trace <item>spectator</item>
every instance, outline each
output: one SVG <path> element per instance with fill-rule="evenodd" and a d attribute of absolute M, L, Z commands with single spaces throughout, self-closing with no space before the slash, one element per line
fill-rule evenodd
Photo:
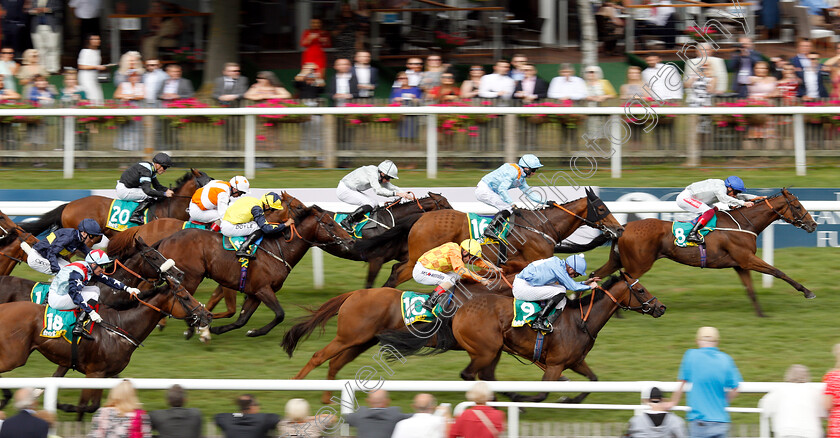
<path fill-rule="evenodd" d="M 323 49 L 331 46 L 329 32 L 322 30 L 322 23 L 320 19 L 312 19 L 310 22 L 310 28 L 305 30 L 301 37 L 301 46 L 306 48 L 302 54 L 301 64 L 313 63 L 317 65 L 318 69 L 322 76 L 324 75 L 327 62 L 326 55 Z"/>
<path fill-rule="evenodd" d="M 248 85 L 248 79 L 241 75 L 241 68 L 239 64 L 233 62 L 229 62 L 224 65 L 222 76 L 215 78 L 212 96 L 221 106 L 235 107 L 239 106 L 243 97 L 252 100 L 261 100 L 255 99 L 245 96 L 249 90 Z M 258 74 L 258 84 L 260 83 Z M 260 72 L 262 74 L 268 72 Z"/>
<path fill-rule="evenodd" d="M 447 66 L 443 64 L 441 56 L 436 54 L 428 56 L 426 60 L 426 67 L 421 76 L 420 87 L 424 92 L 427 92 L 433 88 L 439 86 L 441 83 L 441 77 L 447 70 Z"/>
<path fill-rule="evenodd" d="M 617 49 L 618 40 L 623 36 L 625 32 L 624 28 L 625 24 L 623 19 L 619 17 L 621 7 L 616 0 L 609 0 L 603 2 L 596 12 L 596 22 L 598 32 L 601 40 L 604 40 L 604 51 L 609 54 L 614 55 L 618 54 Z M 603 24 L 597 24 L 599 16 L 604 18 L 600 19 Z"/>
<path fill-rule="evenodd" d="M 24 3 L 24 8 L 28 7 L 27 12 L 31 17 L 30 25 L 31 37 L 33 45 L 43 56 L 46 69 L 50 74 L 59 72 L 62 43 L 61 34 L 63 1 L 59 0 L 48 0 L 44 1 L 30 0 Z"/>
<path fill-rule="evenodd" d="M 420 86 L 422 80 L 423 74 L 423 62 L 420 58 L 412 57 L 407 60 L 405 72 L 409 80 L 409 85 L 414 86 Z M 396 87 L 400 86 L 396 81 L 392 87 Z"/>
<path fill-rule="evenodd" d="M 412 106 L 417 104 L 422 96 L 422 92 L 419 87 L 409 85 L 409 80 L 406 72 L 399 72 L 396 79 L 400 86 L 392 89 L 392 92 L 390 96 L 391 102 L 400 104 L 403 106 Z M 397 129 L 398 137 L 402 139 L 413 139 L 417 138 L 418 124 L 417 116 L 410 116 L 406 115 L 398 123 Z"/>
<path fill-rule="evenodd" d="M 700 43 L 695 47 L 696 58 L 689 60 L 687 65 L 685 66 L 683 79 L 687 80 L 689 75 L 698 73 L 701 66 L 706 66 L 707 75 L 711 76 L 715 79 L 713 83 L 715 85 L 707 91 L 714 95 L 726 93 L 728 89 L 728 73 L 725 61 L 721 58 L 715 56 L 715 51 L 712 45 L 707 43 Z"/>
<path fill-rule="evenodd" d="M 769 74 L 769 63 L 762 61 L 755 64 L 755 76 L 751 76 L 748 88 L 748 98 L 765 100 L 772 97 L 776 97 L 777 93 L 777 81 L 775 77 Z"/>
<path fill-rule="evenodd" d="M 120 58 L 117 69 L 114 75 L 114 83 L 116 86 L 127 81 L 129 72 L 136 72 L 142 77 L 145 72 L 142 59 L 140 52 L 134 51 L 130 51 L 123 54 Z"/>
<path fill-rule="evenodd" d="M 486 403 L 493 399 L 493 393 L 486 382 L 478 381 L 466 394 L 467 400 L 474 402 L 475 406 L 469 408 L 463 411 L 452 426 L 448 434 L 449 438 L 494 438 L 500 435 L 504 431 L 505 427 L 504 414 L 497 409 L 487 406 Z"/>
<path fill-rule="evenodd" d="M 547 93 L 547 98 L 569 100 L 580 100 L 586 98 L 586 85 L 583 79 L 574 75 L 574 69 L 572 65 L 568 63 L 563 63 L 560 67 L 559 72 L 560 76 L 553 78 L 550 83 Z"/>
<path fill-rule="evenodd" d="M 151 427 L 149 417 L 146 412 L 142 409 L 134 388 L 130 381 L 124 380 L 110 390 L 105 406 L 97 410 L 92 419 L 91 431 L 88 436 L 92 438 L 121 437 L 136 437 L 151 438 Z"/>
<path fill-rule="evenodd" d="M 160 59 L 148 59 L 145 64 L 146 66 L 146 72 L 143 76 L 143 81 L 146 95 L 145 96 L 145 100 L 147 104 L 154 104 L 158 102 L 157 96 L 163 83 L 169 76 L 163 71 Z"/>
<path fill-rule="evenodd" d="M 494 73 L 492 74 L 483 76 L 480 81 L 478 96 L 482 98 L 489 99 L 499 98 L 504 99 L 511 99 L 515 88 L 515 81 L 508 76 L 510 65 L 508 61 L 501 59 L 496 62 L 494 66 Z"/>
<path fill-rule="evenodd" d="M 153 25 L 150 33 L 144 36 L 141 43 L 143 57 L 150 59 L 159 57 L 159 48 L 163 47 L 168 48 L 178 47 L 179 38 L 185 28 L 181 17 L 175 16 L 158 17 L 159 21 L 153 20 Z M 180 7 L 174 4 L 168 3 L 164 6 L 159 1 L 151 1 L 150 8 L 148 14 L 152 15 L 159 14 L 177 14 L 181 12 Z"/>
<path fill-rule="evenodd" d="M 290 92 L 284 88 L 282 84 L 273 72 L 267 71 L 262 71 L 257 74 L 256 78 L 257 82 L 250 87 L 244 95 L 247 100 L 256 101 L 271 99 L 288 99 L 292 97 Z"/>
<path fill-rule="evenodd" d="M 797 44 L 797 54 L 788 61 L 796 68 L 798 77 L 804 82 L 804 69 L 810 65 L 809 55 L 812 51 L 812 44 L 808 38 L 801 38 Z"/>
<path fill-rule="evenodd" d="M 57 417 L 56 413 L 52 411 L 42 410 L 37 410 L 34 415 L 39 418 L 47 422 L 49 426 L 49 429 L 54 430 L 56 427 L 57 421 Z M 47 438 L 61 438 L 60 436 L 53 434 L 48 433 Z M 1 420 L 0 424 L 2 424 Z"/>
<path fill-rule="evenodd" d="M 2 30 L 2 41 L 5 47 L 12 48 L 16 54 L 20 54 L 24 48 L 24 34 L 23 32 L 26 27 L 27 16 L 24 10 L 24 2 L 19 0 L 0 0 L 0 22 Z"/>
<path fill-rule="evenodd" d="M 278 426 L 279 437 L 288 437 L 317 438 L 321 437 L 337 422 L 338 418 L 329 414 L 323 414 L 316 416 L 310 416 L 310 406 L 306 400 L 299 398 L 293 398 L 288 401 L 285 406 L 285 416 Z"/>
<path fill-rule="evenodd" d="M 37 417 L 35 409 L 37 397 L 41 394 L 39 391 L 33 388 L 28 387 L 19 389 L 14 393 L 14 406 L 20 412 L 2 422 L 2 427 L 0 427 L 0 438 L 48 438 L 49 423 Z"/>
<path fill-rule="evenodd" d="M 822 438 L 822 418 L 826 416 L 821 388 L 807 384 L 811 380 L 808 368 L 803 365 L 796 364 L 790 366 L 785 374 L 785 384 L 767 393 L 759 402 L 758 408 L 763 409 L 762 418 L 769 418 L 774 436 L 780 437 Z"/>
<path fill-rule="evenodd" d="M 739 43 L 732 57 L 729 62 L 729 71 L 735 72 L 735 84 L 732 90 L 737 93 L 739 97 L 744 98 L 747 96 L 747 86 L 749 83 L 749 77 L 754 75 L 754 67 L 756 63 L 763 60 L 761 55 L 754 49 L 753 41 L 750 37 L 744 36 L 739 38 Z"/>
<path fill-rule="evenodd" d="M 830 14 L 831 7 L 826 0 L 801 0 L 799 4 L 808 8 L 808 15 L 812 26 L 824 26 L 831 21 Z"/>
<path fill-rule="evenodd" d="M 368 407 L 361 407 L 358 411 L 346 415 L 345 418 L 349 425 L 357 428 L 357 436 L 368 438 L 390 438 L 394 430 L 396 424 L 400 421 L 411 417 L 411 415 L 402 413 L 398 407 L 390 407 L 390 399 L 386 390 L 377 390 L 368 394 L 367 401 Z"/>
<path fill-rule="evenodd" d="M 462 82 L 460 93 L 462 99 L 470 99 L 477 96 L 481 79 L 484 75 L 484 68 L 480 65 L 472 65 L 470 68 L 467 79 Z"/>
<path fill-rule="evenodd" d="M 158 100 L 170 101 L 174 100 L 187 99 L 193 97 L 194 93 L 193 87 L 190 81 L 182 78 L 182 68 L 177 64 L 169 64 L 166 68 L 166 72 L 168 77 L 162 84 L 159 89 L 158 96 Z"/>
<path fill-rule="evenodd" d="M 686 99 L 689 106 L 694 107 L 707 107 L 712 105 L 712 90 L 715 90 L 716 77 L 709 73 L 710 68 L 708 62 L 697 68 L 698 72 L 691 71 L 687 71 L 688 78 L 685 84 L 688 90 Z M 695 125 L 697 134 L 706 134 L 711 132 L 711 128 L 709 116 L 705 115 L 689 115 L 690 121 L 688 126 Z"/>
<path fill-rule="evenodd" d="M 832 90 L 829 95 L 832 99 L 836 99 L 840 98 L 840 66 L 835 66 L 830 68 L 829 77 L 832 86 Z"/>
<path fill-rule="evenodd" d="M 18 70 L 20 66 L 14 59 L 14 49 L 5 45 L 0 52 L 0 75 L 11 76 L 16 75 Z"/>
<path fill-rule="evenodd" d="M 81 46 L 85 47 L 88 43 L 90 36 L 101 34 L 100 23 L 100 16 L 102 8 L 102 0 L 69 0 L 69 7 L 73 9 L 75 15 L 80 21 L 80 26 Z"/>
<path fill-rule="evenodd" d="M 822 382 L 825 383 L 824 397 L 823 397 L 825 409 L 829 412 L 827 428 L 828 437 L 837 437 L 840 432 L 840 343 L 833 345 L 832 352 L 835 358 L 835 366 L 823 376 Z"/>
<path fill-rule="evenodd" d="M 626 77 L 626 84 L 621 85 L 619 93 L 621 100 L 627 100 L 639 97 L 640 98 L 645 96 L 644 85 L 642 81 L 641 68 L 636 66 L 631 66 L 627 68 Z"/>
<path fill-rule="evenodd" d="M 804 100 L 813 100 L 828 97 L 828 93 L 826 88 L 824 78 L 830 74 L 825 71 L 819 61 L 819 54 L 815 52 L 808 53 L 808 64 L 804 65 L 801 77 L 803 86 L 799 88 L 799 96 Z"/>
<path fill-rule="evenodd" d="M 797 75 L 794 67 L 790 64 L 787 63 L 782 69 L 782 76 L 777 83 L 777 92 L 779 97 L 782 98 L 785 105 L 791 105 L 795 103 L 799 94 L 799 87 L 801 86 L 801 82 Z"/>
<path fill-rule="evenodd" d="M 609 99 L 617 97 L 617 94 L 609 81 L 603 78 L 603 70 L 598 66 L 587 66 L 584 71 L 584 78 L 586 86 L 586 96 L 585 100 L 592 102 L 599 103 Z"/>
<path fill-rule="evenodd" d="M 511 59 L 511 69 L 508 75 L 515 81 L 520 81 L 526 76 L 523 70 L 523 65 L 529 64 L 527 56 L 523 54 L 519 53 L 513 55 Z"/>
<path fill-rule="evenodd" d="M 39 75 L 35 75 L 32 80 L 32 86 L 28 94 L 28 99 L 33 105 L 40 106 L 52 106 L 58 96 L 58 93 L 54 86 L 51 85 L 44 76 Z"/>
<path fill-rule="evenodd" d="M 676 39 L 676 9 L 672 6 L 670 0 L 666 0 L 656 1 L 654 6 L 654 0 L 643 0 L 643 4 L 650 7 L 642 10 L 650 13 L 641 20 L 636 20 L 637 25 L 636 34 L 640 36 L 651 36 L 660 37 L 668 48 L 674 46 Z"/>
<path fill-rule="evenodd" d="M 719 333 L 715 327 L 701 327 L 697 332 L 696 341 L 699 348 L 687 350 L 683 357 L 678 376 L 681 384 L 666 407 L 672 407 L 679 404 L 686 383 L 691 383 L 692 387 L 687 396 L 687 404 L 691 409 L 687 415 L 689 422 L 689 433 L 692 438 L 711 437 L 725 437 L 729 429 L 730 417 L 726 409 L 730 401 L 738 394 L 738 387 L 742 379 L 739 371 L 731 357 L 718 349 Z"/>
<path fill-rule="evenodd" d="M 248 393 L 237 398 L 236 402 L 240 410 L 238 413 L 221 413 L 215 415 L 215 424 L 223 431 L 225 438 L 264 438 L 269 436 L 272 431 L 276 428 L 280 420 L 278 414 L 268 413 L 260 413 L 260 405 L 253 396 Z"/>
<path fill-rule="evenodd" d="M 115 148 L 120 150 L 139 151 L 144 147 L 143 134 L 143 126 L 142 122 L 131 117 L 127 122 L 120 125 L 117 137 L 115 140 Z M 129 105 L 142 102 L 145 98 L 145 89 L 144 85 L 141 81 L 140 71 L 128 70 L 126 79 L 121 83 L 117 87 L 114 94 L 114 99 Z"/>
<path fill-rule="evenodd" d="M 370 98 L 374 97 L 375 90 L 378 83 L 378 69 L 370 65 L 371 57 L 370 52 L 364 51 L 360 51 L 355 54 L 355 61 L 353 69 L 353 73 L 357 80 L 359 91 L 358 98 Z"/>
<path fill-rule="evenodd" d="M 22 64 L 18 71 L 16 76 L 18 84 L 21 88 L 31 84 L 33 78 L 37 75 L 48 77 L 49 75 L 44 66 L 40 62 L 40 53 L 35 49 L 29 49 L 23 52 Z"/>
<path fill-rule="evenodd" d="M 834 66 L 839 62 L 840 62 L 840 43 L 837 43 L 836 46 L 835 56 L 834 56 L 830 58 L 824 62 L 824 66 L 830 68 Z"/>
<path fill-rule="evenodd" d="M 416 395 L 412 404 L 415 414 L 409 418 L 398 422 L 395 427 L 391 438 L 445 438 L 446 424 L 447 419 L 443 416 L 434 414 L 436 405 L 436 399 L 430 394 L 422 393 Z"/>
<path fill-rule="evenodd" d="M 309 63 L 304 65 L 301 71 L 294 77 L 294 85 L 298 92 L 298 98 L 305 101 L 311 101 L 315 104 L 309 106 L 317 106 L 317 102 L 313 101 L 317 99 L 324 93 L 325 83 L 321 76 L 319 71 L 314 63 Z"/>
<path fill-rule="evenodd" d="M 336 60 L 334 64 L 335 74 L 327 83 L 327 93 L 333 101 L 335 105 L 343 105 L 346 100 L 358 97 L 358 82 L 352 71 L 350 60 L 342 58 Z"/>
<path fill-rule="evenodd" d="M 335 49 L 337 58 L 353 59 L 356 43 L 357 23 L 355 19 L 356 17 L 349 3 L 345 2 L 341 4 L 339 15 L 333 27 L 332 33 L 333 45 Z"/>
<path fill-rule="evenodd" d="M 672 64 L 662 64 L 658 55 L 649 55 L 646 59 L 647 66 L 649 67 L 642 71 L 642 80 L 646 86 L 646 90 L 651 98 L 657 100 L 681 100 L 683 97 L 683 81 L 678 69 Z"/>
<path fill-rule="evenodd" d="M 442 103 L 456 101 L 460 98 L 460 88 L 455 83 L 454 74 L 446 71 L 441 77 L 441 84 L 431 89 L 427 94 L 427 99 L 437 104 Z"/>
<path fill-rule="evenodd" d="M 676 414 L 668 412 L 663 402 L 663 396 L 661 390 L 657 387 L 652 387 L 647 391 L 647 395 L 642 397 L 642 403 L 648 405 L 648 409 L 633 416 L 629 423 L 627 432 L 625 436 L 630 438 L 659 437 L 688 438 L 684 420 Z"/>
<path fill-rule="evenodd" d="M 196 408 L 188 408 L 184 407 L 187 397 L 186 390 L 179 385 L 175 384 L 167 392 L 167 402 L 170 407 L 169 409 L 150 411 L 151 427 L 158 432 L 157 438 L 200 438 L 202 435 L 202 427 L 203 421 L 201 411 Z"/>
<path fill-rule="evenodd" d="M 78 77 L 79 83 L 84 90 L 89 100 L 96 105 L 101 105 L 105 102 L 102 89 L 98 79 L 99 72 L 106 70 L 106 66 L 101 64 L 101 54 L 100 50 L 101 40 L 98 34 L 88 36 L 86 46 L 80 52 L 77 60 L 79 72 Z M 80 2 L 84 0 L 73 0 Z M 73 3 L 71 0 L 71 7 Z"/>
<path fill-rule="evenodd" d="M 11 88 L 6 86 L 6 82 L 8 79 L 4 76 L 0 75 L 0 102 L 14 100 L 19 100 L 21 97 L 21 95 Z"/>
<path fill-rule="evenodd" d="M 519 65 L 523 75 L 522 79 L 516 83 L 513 98 L 520 99 L 525 103 L 531 103 L 536 100 L 546 98 L 548 92 L 549 84 L 537 75 L 536 67 L 532 64 L 526 62 Z"/>
<path fill-rule="evenodd" d="M 78 82 L 77 71 L 73 69 L 67 69 L 63 75 L 63 88 L 61 89 L 60 100 L 64 106 L 73 106 L 77 105 L 82 101 L 87 100 L 84 90 L 79 86 Z"/>

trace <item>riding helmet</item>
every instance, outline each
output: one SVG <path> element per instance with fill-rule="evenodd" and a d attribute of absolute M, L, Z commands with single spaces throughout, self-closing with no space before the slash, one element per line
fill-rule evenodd
<path fill-rule="evenodd" d="M 746 191 L 745 185 L 743 181 L 740 177 L 732 175 L 726 178 L 725 182 L 725 186 L 734 190 L 738 192 L 742 192 Z"/>
<path fill-rule="evenodd" d="M 85 258 L 85 261 L 90 265 L 95 264 L 102 267 L 111 263 L 111 261 L 108 256 L 103 250 L 95 249 L 91 250 Z"/>
<path fill-rule="evenodd" d="M 247 178 L 243 176 L 234 176 L 229 182 L 230 186 L 234 189 L 240 192 L 247 193 L 250 188 L 250 184 Z"/>
<path fill-rule="evenodd" d="M 578 275 L 585 275 L 587 266 L 586 261 L 583 254 L 577 254 L 567 257 L 565 261 L 567 266 L 571 267 Z"/>
<path fill-rule="evenodd" d="M 99 225 L 96 221 L 90 218 L 85 218 L 78 224 L 77 229 L 81 232 L 85 232 L 89 235 L 98 236 L 103 234 Z"/>
<path fill-rule="evenodd" d="M 270 192 L 265 194 L 262 198 L 262 204 L 264 209 L 282 210 L 283 208 L 280 196 L 274 192 Z"/>
<path fill-rule="evenodd" d="M 167 153 L 160 152 L 153 157 L 153 162 L 160 165 L 166 169 L 172 166 L 173 164 L 171 157 Z"/>
<path fill-rule="evenodd" d="M 467 239 L 461 242 L 460 247 L 468 252 L 472 256 L 480 258 L 482 254 L 480 242 L 474 239 Z"/>
<path fill-rule="evenodd" d="M 392 179 L 399 179 L 397 175 L 398 175 L 398 169 L 396 165 L 390 160 L 385 160 L 378 165 L 378 170 L 388 177 Z"/>
<path fill-rule="evenodd" d="M 534 169 L 539 168 L 543 166 L 536 155 L 530 154 L 524 154 L 520 159 L 517 164 L 522 168 L 529 168 Z"/>

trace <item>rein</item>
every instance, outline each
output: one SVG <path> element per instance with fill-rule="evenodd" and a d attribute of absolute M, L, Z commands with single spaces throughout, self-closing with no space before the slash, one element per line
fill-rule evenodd
<path fill-rule="evenodd" d="M 631 294 L 635 295 L 641 305 L 637 306 L 632 306 L 619 302 L 609 291 L 597 285 L 594 289 L 602 292 L 608 297 L 622 310 L 640 310 L 644 313 L 649 313 L 654 309 L 649 304 L 657 298 L 653 296 L 648 300 L 643 302 L 634 286 L 639 283 L 639 279 L 635 279 L 632 283 L 628 282 L 626 273 L 622 272 L 621 276 L 628 288 Z M 596 339 L 597 335 L 592 335 L 586 325 L 595 301 L 594 293 L 589 295 L 591 297 L 588 308 L 584 315 L 582 303 L 579 301 L 580 308 L 581 322 L 580 326 L 583 331 L 587 333 L 593 341 Z"/>
<path fill-rule="evenodd" d="M 552 205 L 562 210 L 570 215 L 579 219 L 589 226 L 595 228 L 599 228 L 597 223 L 583 217 L 562 206 L 555 202 L 552 202 Z M 589 205 L 589 200 L 587 200 L 587 205 Z"/>
<path fill-rule="evenodd" d="M 774 208 L 769 202 L 768 198 L 764 198 L 764 202 L 770 210 L 777 214 L 780 218 L 798 228 L 803 228 L 805 225 L 804 218 L 807 213 L 803 212 L 803 214 L 798 217 L 794 217 L 793 219 L 789 219 L 783 215 L 780 211 Z M 782 195 L 789 210 L 793 216 L 793 208 L 790 201 L 784 193 L 784 192 L 780 194 Z"/>

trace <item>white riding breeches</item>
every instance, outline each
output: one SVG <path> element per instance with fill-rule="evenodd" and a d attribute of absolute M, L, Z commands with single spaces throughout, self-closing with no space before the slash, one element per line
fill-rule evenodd
<path fill-rule="evenodd" d="M 191 202 L 189 206 L 188 211 L 190 216 L 190 220 L 203 223 L 212 223 L 222 218 L 218 210 L 214 208 L 214 209 L 203 210 L 195 203 Z"/>
<path fill-rule="evenodd" d="M 558 284 L 554 285 L 535 286 L 531 285 L 526 281 L 518 277 L 514 279 L 512 286 L 513 296 L 518 299 L 526 301 L 536 301 L 545 300 L 560 294 L 564 294 L 567 289 L 563 286 Z"/>
<path fill-rule="evenodd" d="M 378 204 L 377 200 L 361 192 L 352 189 L 346 186 L 343 182 L 340 181 L 336 189 L 336 194 L 339 200 L 346 203 L 359 206 L 368 205 L 375 208 Z"/>
<path fill-rule="evenodd" d="M 254 221 L 240 224 L 234 224 L 222 219 L 220 226 L 221 233 L 225 236 L 231 237 L 238 236 L 248 236 L 260 229 L 258 224 Z"/>
<path fill-rule="evenodd" d="M 50 262 L 36 251 L 33 250 L 31 255 L 27 255 L 27 263 L 32 269 L 36 271 L 50 276 L 54 275 L 51 270 Z M 60 268 L 62 268 L 69 264 L 70 262 L 60 257 L 57 257 L 57 262 Z"/>
<path fill-rule="evenodd" d="M 129 188 L 125 186 L 122 182 L 118 182 L 116 186 L 116 194 L 118 199 L 138 202 L 143 201 L 150 198 L 141 188 Z"/>
<path fill-rule="evenodd" d="M 31 35 L 34 48 L 38 50 L 46 70 L 51 73 L 55 73 L 59 71 L 61 66 L 60 62 L 61 44 L 60 32 L 54 32 L 51 26 L 47 25 L 37 25 Z"/>
<path fill-rule="evenodd" d="M 413 279 L 420 284 L 436 286 L 446 282 L 454 284 L 460 279 L 460 275 L 454 272 L 446 273 L 426 268 L 420 262 L 416 262 L 413 272 Z"/>
<path fill-rule="evenodd" d="M 48 305 L 58 310 L 70 310 L 78 307 L 72 300 L 69 294 L 62 295 L 50 293 L 48 296 Z M 95 286 L 82 286 L 81 294 L 85 303 L 92 299 L 97 301 L 99 300 L 100 292 L 99 288 Z"/>
<path fill-rule="evenodd" d="M 684 190 L 677 196 L 676 201 L 677 205 L 682 209 L 699 215 L 704 213 L 712 208 L 712 207 L 693 197 L 692 193 L 688 190 Z"/>
<path fill-rule="evenodd" d="M 492 190 L 484 181 L 480 181 L 475 190 L 475 195 L 478 200 L 495 208 L 500 211 L 503 210 L 507 210 L 512 213 L 514 209 L 512 205 L 504 201 L 500 195 Z"/>

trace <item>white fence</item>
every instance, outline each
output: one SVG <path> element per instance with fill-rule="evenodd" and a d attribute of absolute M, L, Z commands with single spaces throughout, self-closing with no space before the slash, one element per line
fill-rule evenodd
<path fill-rule="evenodd" d="M 738 107 L 734 108 L 710 107 L 701 108 L 681 107 L 533 107 L 446 107 L 426 106 L 421 107 L 342 107 L 320 108 L 217 108 L 183 109 L 38 109 L 17 110 L 0 109 L 0 116 L 63 116 L 63 169 L 65 178 L 72 178 L 74 171 L 76 118 L 86 116 L 165 116 L 169 115 L 192 116 L 207 115 L 211 116 L 238 115 L 245 116 L 243 145 L 244 174 L 250 178 L 255 175 L 256 163 L 256 116 L 261 115 L 334 115 L 374 114 L 394 114 L 425 115 L 428 119 L 426 126 L 426 169 L 428 178 L 437 178 L 438 147 L 437 114 L 490 114 L 513 115 L 570 114 L 627 116 L 632 114 L 643 120 L 643 125 L 655 129 L 657 117 L 669 115 L 745 115 L 756 114 L 779 115 L 793 115 L 793 140 L 796 175 L 806 175 L 805 121 L 804 114 L 840 114 L 840 107 Z M 610 158 L 612 178 L 620 178 L 622 169 L 622 140 L 627 122 L 617 117 L 618 123 L 605 124 L 613 153 L 605 156 Z M 505 161 L 514 161 L 518 152 L 516 139 L 506 139 L 504 149 Z M 687 154 L 694 157 L 699 156 L 699 145 L 694 144 Z M 600 153 L 582 152 L 581 156 L 599 157 Z"/>
<path fill-rule="evenodd" d="M 164 390 L 177 383 L 188 390 L 278 391 L 341 391 L 340 413 L 345 414 L 353 411 L 358 402 L 357 392 L 369 392 L 369 390 L 382 389 L 393 392 L 450 392 L 463 393 L 473 386 L 475 382 L 457 381 L 411 381 L 389 380 L 380 377 L 378 383 L 373 375 L 371 380 L 267 380 L 245 379 L 129 379 L 137 389 L 151 389 Z M 490 388 L 495 392 L 560 392 L 567 393 L 590 392 L 615 393 L 637 393 L 640 397 L 646 389 L 655 386 L 666 392 L 674 392 L 680 382 L 639 381 L 631 382 L 582 381 L 578 382 L 514 381 L 489 381 Z M 122 379 L 86 378 L 51 378 L 0 378 L 0 388 L 36 387 L 44 389 L 44 409 L 56 412 L 59 389 L 111 389 Z M 498 403 L 499 406 L 508 407 L 508 438 L 519 438 L 519 407 L 531 407 L 561 409 L 586 409 L 639 410 L 641 405 L 531 403 Z M 738 389 L 740 393 L 766 393 L 785 384 L 778 382 L 742 382 Z M 759 408 L 730 408 L 731 412 L 761 413 Z M 770 437 L 767 420 L 761 419 L 761 437 Z M 820 383 L 808 383 L 807 385 L 824 385 Z M 688 409 L 684 407 L 678 407 L 679 411 Z"/>

